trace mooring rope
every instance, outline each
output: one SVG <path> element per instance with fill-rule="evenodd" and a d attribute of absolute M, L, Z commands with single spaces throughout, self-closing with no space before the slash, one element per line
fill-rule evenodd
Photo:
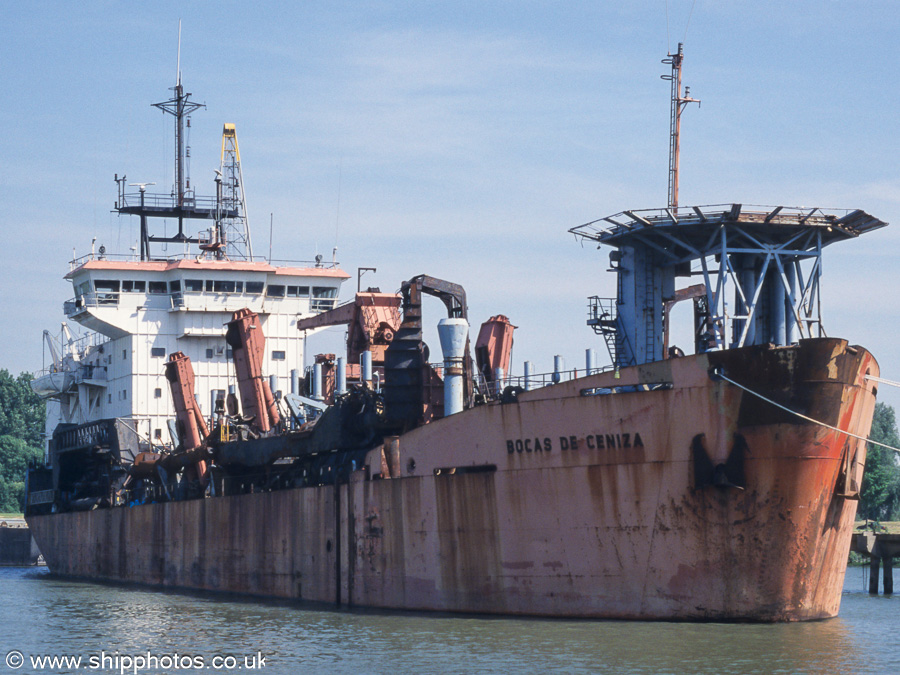
<path fill-rule="evenodd" d="M 881 443 L 836 427 L 804 415 L 770 399 L 725 376 L 721 370 L 715 370 L 715 376 L 739 388 L 776 407 L 800 418 L 810 422 L 848 436 L 900 453 L 900 448 Z"/>
<path fill-rule="evenodd" d="M 865 379 L 870 380 L 877 382 L 886 384 L 891 386 L 900 387 L 900 382 L 898 382 L 869 375 L 865 375 Z"/>

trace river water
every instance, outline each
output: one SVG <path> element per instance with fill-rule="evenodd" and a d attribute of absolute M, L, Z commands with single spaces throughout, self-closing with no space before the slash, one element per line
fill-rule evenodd
<path fill-rule="evenodd" d="M 0 568 L 0 672 L 43 673 L 162 673 L 259 671 L 267 675 L 315 672 L 364 674 L 369 673 L 695 673 L 726 674 L 769 673 L 900 673 L 900 597 L 870 596 L 866 590 L 863 568 L 849 568 L 839 618 L 825 621 L 784 625 L 708 624 L 495 618 L 364 611 L 337 611 L 333 609 L 66 581 L 34 568 Z M 46 656 L 81 658 L 81 663 L 54 666 L 31 660 Z M 17 662 L 20 653 L 25 665 L 13 670 Z"/>

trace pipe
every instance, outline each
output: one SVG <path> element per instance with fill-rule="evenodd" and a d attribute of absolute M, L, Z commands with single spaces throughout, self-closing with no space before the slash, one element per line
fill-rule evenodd
<path fill-rule="evenodd" d="M 292 394 L 299 394 L 299 369 L 293 369 L 290 371 L 291 385 L 290 390 Z"/>
<path fill-rule="evenodd" d="M 595 367 L 595 351 L 591 348 L 587 348 L 585 352 L 586 371 L 586 375 L 590 376 L 594 373 Z"/>
<path fill-rule="evenodd" d="M 563 356 L 559 355 L 554 355 L 554 369 L 553 373 L 552 378 L 553 383 L 558 383 L 562 381 L 562 373 L 565 368 L 565 362 Z"/>
<path fill-rule="evenodd" d="M 313 369 L 314 374 L 313 381 L 313 394 L 312 398 L 315 400 L 320 401 L 324 400 L 323 391 L 323 372 L 321 363 L 315 363 Z"/>
<path fill-rule="evenodd" d="M 277 387 L 277 379 L 274 374 L 269 376 L 269 387 L 272 394 L 274 397 Z"/>
<path fill-rule="evenodd" d="M 371 385 L 373 378 L 372 354 L 370 351 L 366 351 L 361 354 L 362 380 Z"/>
<path fill-rule="evenodd" d="M 785 292 L 785 340 L 784 344 L 788 346 L 792 345 L 796 340 L 797 325 L 794 314 L 794 309 L 790 297 L 792 293 L 796 299 L 797 292 L 796 273 L 793 261 L 788 261 L 784 268 L 785 275 L 790 293 Z"/>
<path fill-rule="evenodd" d="M 769 303 L 770 311 L 769 330 L 768 341 L 778 345 L 784 345 L 786 333 L 786 296 L 781 278 L 777 271 L 770 269 L 767 273 L 767 282 L 770 295 Z"/>
<path fill-rule="evenodd" d="M 532 383 L 533 373 L 533 364 L 529 361 L 524 361 L 524 389 L 529 392 L 533 387 L 533 381 Z"/>
<path fill-rule="evenodd" d="M 444 413 L 445 417 L 461 412 L 464 408 L 464 384 L 463 365 L 468 333 L 468 324 L 466 320 L 461 318 L 445 318 L 438 323 L 438 332 L 444 357 Z"/>
<path fill-rule="evenodd" d="M 335 395 L 341 395 L 345 394 L 347 390 L 346 385 L 346 374 L 345 357 L 341 356 L 336 358 L 335 385 Z"/>

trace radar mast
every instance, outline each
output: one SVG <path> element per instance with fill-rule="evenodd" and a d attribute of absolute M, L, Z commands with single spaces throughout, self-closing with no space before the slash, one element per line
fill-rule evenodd
<path fill-rule="evenodd" d="M 671 81 L 671 101 L 668 188 L 668 206 L 673 212 L 677 212 L 679 187 L 680 137 L 680 119 L 683 109 L 690 103 L 697 102 L 699 107 L 700 100 L 690 97 L 690 89 L 686 86 L 683 97 L 681 93 L 681 85 L 683 54 L 683 43 L 679 43 L 676 54 L 669 54 L 667 59 L 662 60 L 662 64 L 671 64 L 671 74 L 661 76 L 662 79 Z"/>
<path fill-rule="evenodd" d="M 151 105 L 175 117 L 175 180 L 171 193 L 150 193 L 146 187 L 156 184 L 149 182 L 127 182 L 125 175 L 114 177 L 118 187 L 118 196 L 113 209 L 119 213 L 140 216 L 140 260 L 152 260 L 151 243 L 179 243 L 197 245 L 203 253 L 213 253 L 217 259 L 230 258 L 252 260 L 252 254 L 237 139 L 234 124 L 226 124 L 223 134 L 221 165 L 216 177 L 217 189 L 215 196 L 197 196 L 191 186 L 189 172 L 190 147 L 186 140 L 185 132 L 190 129 L 190 114 L 207 106 L 190 100 L 191 94 L 184 89 L 180 67 L 180 28 L 179 24 L 178 62 L 173 96 L 168 100 Z M 170 237 L 164 230 L 162 234 L 150 234 L 150 218 L 177 219 L 178 225 L 177 233 Z M 213 226 L 198 234 L 185 232 L 185 220 L 213 220 Z M 139 187 L 138 191 L 128 191 L 126 187 Z"/>

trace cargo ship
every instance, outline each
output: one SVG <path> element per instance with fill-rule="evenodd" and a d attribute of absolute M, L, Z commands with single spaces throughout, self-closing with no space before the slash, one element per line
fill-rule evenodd
<path fill-rule="evenodd" d="M 509 373 L 513 326 L 502 314 L 483 322 L 472 350 L 465 290 L 461 285 L 419 274 L 402 283 L 399 294 L 360 289 L 350 302 L 297 318 L 293 327 L 301 336 L 325 326 L 348 325 L 347 355 L 320 355 L 290 392 L 275 390 L 267 376 L 269 336 L 256 307 L 240 307 L 230 315 L 223 337 L 232 354 L 235 389 L 217 396 L 210 412 L 196 393 L 205 354 L 170 353 L 164 365 L 175 420 L 170 448 L 122 433 L 121 418 L 59 428 L 53 435 L 47 465 L 29 470 L 27 519 L 50 569 L 62 576 L 333 603 L 343 606 L 478 613 L 654 620 L 794 621 L 834 617 L 838 611 L 876 392 L 878 365 L 869 351 L 823 331 L 820 292 L 823 249 L 887 225 L 864 211 L 728 205 L 682 207 L 677 204 L 678 120 L 690 97 L 681 88 L 682 49 L 664 61 L 672 66 L 672 147 L 668 205 L 658 210 L 629 210 L 573 228 L 576 237 L 609 248 L 616 298 L 590 297 L 587 322 L 610 353 L 611 366 L 599 369 L 595 350 L 587 350 L 584 370 L 536 374 L 528 362 L 521 377 Z M 438 326 L 444 361 L 431 364 L 423 332 L 422 296 L 438 296 L 447 309 Z M 693 307 L 691 345 L 670 345 L 674 309 L 681 301 Z"/>

